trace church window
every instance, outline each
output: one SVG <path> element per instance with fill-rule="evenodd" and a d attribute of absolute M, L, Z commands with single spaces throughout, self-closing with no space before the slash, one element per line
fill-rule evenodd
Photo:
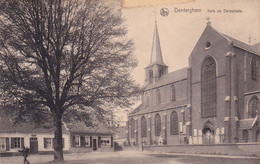
<path fill-rule="evenodd" d="M 160 69 L 159 72 L 159 77 L 160 77 L 164 74 L 164 70 L 162 69 Z"/>
<path fill-rule="evenodd" d="M 201 75 L 201 111 L 202 117 L 215 117 L 216 115 L 216 64 L 213 58 L 211 57 L 207 57 L 204 62 L 202 66 Z"/>
<path fill-rule="evenodd" d="M 175 87 L 176 86 L 172 85 L 171 90 L 171 100 L 174 101 L 176 100 L 176 96 Z"/>
<path fill-rule="evenodd" d="M 259 108 L 259 99 L 255 96 L 254 96 L 250 99 L 249 104 L 248 117 L 251 118 L 255 118 L 257 115 L 259 111 L 258 112 Z"/>
<path fill-rule="evenodd" d="M 143 137 L 147 137 L 147 131 L 146 118 L 143 116 L 142 115 L 141 122 L 141 136 Z"/>
<path fill-rule="evenodd" d="M 242 139 L 245 141 L 243 142 L 248 142 L 248 131 L 247 130 L 243 130 L 242 133 Z"/>
<path fill-rule="evenodd" d="M 131 138 L 135 138 L 135 121 L 132 117 L 131 122 Z"/>
<path fill-rule="evenodd" d="M 145 106 L 148 107 L 149 105 L 149 94 L 147 92 L 145 95 Z"/>
<path fill-rule="evenodd" d="M 157 104 L 160 104 L 161 102 L 161 97 L 160 90 L 158 88 L 156 92 L 157 100 Z"/>
<path fill-rule="evenodd" d="M 161 118 L 159 114 L 156 114 L 155 119 L 155 136 L 160 136 L 161 128 Z"/>
<path fill-rule="evenodd" d="M 171 125 L 170 123 L 171 127 L 171 134 L 173 135 L 177 135 L 178 133 L 178 116 L 176 112 L 177 111 L 173 111 L 171 115 Z"/>
<path fill-rule="evenodd" d="M 153 80 L 153 71 L 151 69 L 149 72 L 149 80 L 151 84 Z"/>
<path fill-rule="evenodd" d="M 251 64 L 251 78 L 254 80 L 256 80 L 256 73 L 257 75 L 256 66 L 256 62 L 255 57 L 252 57 Z"/>
<path fill-rule="evenodd" d="M 207 49 L 211 48 L 212 44 L 212 42 L 211 41 L 207 41 L 205 44 L 205 49 Z"/>

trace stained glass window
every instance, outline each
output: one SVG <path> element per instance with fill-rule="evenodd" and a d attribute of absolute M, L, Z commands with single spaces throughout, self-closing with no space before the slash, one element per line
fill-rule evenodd
<path fill-rule="evenodd" d="M 249 118 L 255 118 L 257 116 L 259 105 L 259 99 L 255 96 L 254 96 L 250 99 L 249 106 L 249 113 L 248 114 Z"/>
<path fill-rule="evenodd" d="M 174 135 L 178 134 L 178 116 L 176 112 L 174 110 L 171 115 L 171 134 Z"/>
<path fill-rule="evenodd" d="M 132 117 L 131 122 L 131 138 L 134 138 L 135 136 L 135 121 Z"/>
<path fill-rule="evenodd" d="M 147 131 L 146 118 L 143 116 L 142 115 L 141 122 L 141 136 L 143 137 L 147 137 Z"/>
<path fill-rule="evenodd" d="M 256 62 L 255 57 L 252 57 L 251 64 L 251 78 L 254 80 L 256 80 L 256 76 L 257 72 L 256 71 Z"/>
<path fill-rule="evenodd" d="M 211 57 L 207 57 L 209 58 L 206 58 L 202 66 L 201 77 L 201 99 L 202 117 L 212 117 L 216 116 L 216 64 L 213 58 Z"/>
<path fill-rule="evenodd" d="M 161 97 L 160 90 L 158 88 L 156 92 L 157 100 L 157 104 L 160 104 L 161 102 Z"/>
<path fill-rule="evenodd" d="M 161 118 L 159 114 L 156 114 L 155 119 L 155 136 L 160 136 L 161 128 Z"/>

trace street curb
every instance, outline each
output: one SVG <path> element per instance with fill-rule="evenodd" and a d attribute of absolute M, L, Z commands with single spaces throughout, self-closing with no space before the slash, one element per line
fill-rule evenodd
<path fill-rule="evenodd" d="M 175 153 L 166 153 L 156 152 L 152 152 L 154 153 L 150 153 L 153 154 L 169 155 L 180 156 L 188 156 L 207 157 L 212 158 L 210 157 L 215 158 L 224 158 L 239 159 L 259 159 L 260 161 L 260 157 L 243 156 L 236 156 L 220 155 L 204 154 L 191 154 Z"/>

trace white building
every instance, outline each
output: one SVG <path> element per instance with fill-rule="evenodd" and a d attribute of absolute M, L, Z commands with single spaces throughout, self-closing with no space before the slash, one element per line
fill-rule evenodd
<path fill-rule="evenodd" d="M 0 154 L 10 154 L 19 153 L 18 150 L 21 150 L 22 146 L 30 148 L 30 153 L 37 153 L 41 154 L 50 152 L 54 151 L 53 146 L 54 131 L 46 128 L 41 128 L 43 127 L 36 128 L 31 124 L 27 123 L 23 123 L 15 126 L 12 126 L 12 121 L 8 118 L 0 117 Z M 63 149 L 64 151 L 68 151 L 70 147 L 70 137 L 69 133 L 67 129 L 63 127 Z"/>

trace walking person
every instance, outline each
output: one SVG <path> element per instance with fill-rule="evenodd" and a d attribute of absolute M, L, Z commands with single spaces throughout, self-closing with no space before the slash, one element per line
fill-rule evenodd
<path fill-rule="evenodd" d="M 24 146 L 22 150 L 19 150 L 19 152 L 22 152 L 24 157 L 24 164 L 30 164 L 30 163 L 27 159 L 27 158 L 29 154 L 30 150 L 27 146 L 26 149 Z"/>

